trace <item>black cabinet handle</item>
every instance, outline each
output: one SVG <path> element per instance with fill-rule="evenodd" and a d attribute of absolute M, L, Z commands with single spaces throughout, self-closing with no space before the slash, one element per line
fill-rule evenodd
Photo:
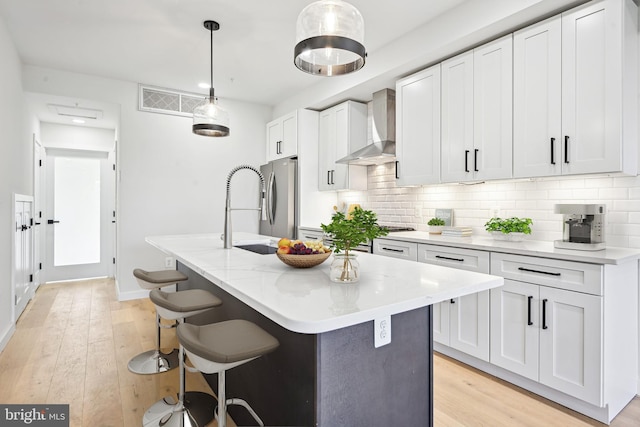
<path fill-rule="evenodd" d="M 395 178 L 398 179 L 399 179 L 398 169 L 399 161 L 395 161 Z"/>
<path fill-rule="evenodd" d="M 564 146 L 564 163 L 567 163 L 568 165 L 569 161 L 568 156 L 569 136 L 566 135 L 565 137 Z"/>
<path fill-rule="evenodd" d="M 334 180 L 334 176 L 335 170 L 331 170 L 331 183 L 332 185 L 335 184 Z"/>
<path fill-rule="evenodd" d="M 327 185 L 330 185 L 331 184 L 330 179 L 330 175 L 331 171 L 329 170 L 327 170 Z"/>
<path fill-rule="evenodd" d="M 450 303 L 453 304 L 455 304 L 455 299 L 451 298 L 453 299 L 450 299 Z"/>
<path fill-rule="evenodd" d="M 465 172 L 469 172 L 468 165 L 468 158 L 469 150 L 465 150 Z"/>
<path fill-rule="evenodd" d="M 557 276 L 561 276 L 561 273 L 554 272 L 550 272 L 538 270 L 523 268 L 524 267 L 519 267 L 518 270 L 523 271 L 536 273 L 550 275 Z"/>
<path fill-rule="evenodd" d="M 533 296 L 528 296 L 528 322 L 527 322 L 529 326 L 533 325 L 532 318 L 532 302 Z"/>
<path fill-rule="evenodd" d="M 35 222 L 34 225 L 41 225 L 41 223 L 37 222 Z"/>
<path fill-rule="evenodd" d="M 277 154 L 281 154 L 281 141 L 277 141 Z"/>
<path fill-rule="evenodd" d="M 436 254 L 435 258 L 440 259 L 455 261 L 460 262 L 464 262 L 464 259 L 448 257 L 437 255 Z"/>
<path fill-rule="evenodd" d="M 478 162 L 478 155 L 479 149 L 475 149 L 474 152 L 474 170 L 475 172 L 479 171 L 477 166 Z"/>
<path fill-rule="evenodd" d="M 546 304 L 548 300 L 547 299 L 543 299 L 542 314 L 543 319 L 542 320 L 542 329 L 548 329 L 546 322 Z"/>
<path fill-rule="evenodd" d="M 47 224 L 53 224 L 58 223 L 61 221 L 49 219 L 47 222 Z"/>
<path fill-rule="evenodd" d="M 405 251 L 401 249 L 395 249 L 386 247 L 382 247 L 380 248 L 384 251 L 387 251 L 399 253 L 403 253 Z"/>
<path fill-rule="evenodd" d="M 555 142 L 555 138 L 552 137 L 550 140 L 551 150 L 550 148 L 551 156 L 551 164 L 553 165 L 557 164 L 555 163 L 554 150 Z"/>

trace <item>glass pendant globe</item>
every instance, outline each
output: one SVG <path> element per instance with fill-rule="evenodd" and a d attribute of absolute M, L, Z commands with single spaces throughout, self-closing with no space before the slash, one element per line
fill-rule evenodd
<path fill-rule="evenodd" d="M 215 97 L 211 96 L 206 98 L 206 102 L 196 107 L 193 112 L 193 133 L 204 136 L 219 137 L 228 136 L 230 132 L 229 127 L 229 117 L 228 112 L 219 106 Z"/>
<path fill-rule="evenodd" d="M 351 4 L 342 0 L 321 0 L 310 4 L 302 10 L 298 18 L 296 28 L 296 45 L 294 51 L 294 63 L 301 70 L 314 75 L 332 76 L 344 74 L 359 70 L 365 65 L 366 51 L 363 44 L 364 40 L 364 21 L 359 11 Z"/>

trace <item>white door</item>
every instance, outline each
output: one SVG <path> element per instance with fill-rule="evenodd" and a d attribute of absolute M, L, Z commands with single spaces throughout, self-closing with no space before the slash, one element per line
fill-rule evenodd
<path fill-rule="evenodd" d="M 113 197 L 109 184 L 110 178 L 109 172 L 108 153 L 99 152 L 62 150 L 47 149 L 47 198 L 46 221 L 47 232 L 46 281 L 55 281 L 107 276 L 109 271 L 110 251 L 109 239 L 112 217 L 110 210 L 113 205 L 109 202 Z"/>
<path fill-rule="evenodd" d="M 33 198 L 29 196 L 24 196 L 16 194 L 14 198 L 14 218 L 13 265 L 12 269 L 13 273 L 12 283 L 13 281 L 14 304 L 13 321 L 17 320 L 22 313 L 33 294 L 33 240 L 32 229 L 33 219 L 32 214 Z"/>
<path fill-rule="evenodd" d="M 489 291 L 483 291 L 453 299 L 450 304 L 450 346 L 482 360 L 489 361 Z"/>
<path fill-rule="evenodd" d="M 602 388 L 602 351 L 603 345 L 602 322 L 602 297 L 547 287 L 540 287 L 541 314 L 540 347 L 540 365 L 539 380 L 543 384 L 600 407 L 603 403 Z"/>
<path fill-rule="evenodd" d="M 469 51 L 441 63 L 441 77 L 442 81 L 441 98 L 441 174 L 442 182 L 461 182 L 473 179 L 473 158 L 469 158 L 473 151 L 473 128 L 474 124 L 473 85 L 473 52 Z"/>
<path fill-rule="evenodd" d="M 561 18 L 556 16 L 514 33 L 514 89 L 513 124 L 514 128 L 513 155 L 514 177 L 534 177 L 560 175 L 562 162 L 561 113 Z"/>
<path fill-rule="evenodd" d="M 46 220 L 42 218 L 43 211 L 42 184 L 44 181 L 44 149 L 34 135 L 34 155 L 33 198 L 34 198 L 33 211 L 34 224 L 32 229 L 34 250 L 34 282 L 35 290 L 42 282 L 41 274 L 43 266 L 43 243 L 44 241 L 43 236 Z"/>
<path fill-rule="evenodd" d="M 512 84 L 513 71 L 512 48 L 512 35 L 508 35 L 473 50 L 474 52 L 474 150 L 470 155 L 473 159 L 473 169 L 476 180 L 508 178 L 512 177 L 513 124 L 512 95 L 513 91 Z"/>
<path fill-rule="evenodd" d="M 398 185 L 415 185 L 440 183 L 440 86 L 440 63 L 430 68 L 399 81 L 396 85 L 396 111 L 397 123 L 396 127 L 398 168 Z"/>
<path fill-rule="evenodd" d="M 532 284 L 505 279 L 504 286 L 490 290 L 491 300 L 490 308 L 491 314 L 490 337 L 491 344 L 490 363 L 538 382 L 539 340 L 540 327 L 539 316 L 539 286 Z"/>

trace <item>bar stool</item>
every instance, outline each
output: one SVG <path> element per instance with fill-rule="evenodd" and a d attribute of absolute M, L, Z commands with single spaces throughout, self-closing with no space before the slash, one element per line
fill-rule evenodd
<path fill-rule="evenodd" d="M 218 373 L 218 404 L 215 415 L 219 427 L 226 427 L 226 414 L 228 405 L 239 405 L 244 407 L 258 423 L 261 427 L 265 425 L 245 400 L 236 398 L 227 399 L 225 389 L 225 371 L 251 361 L 276 349 L 279 345 L 278 340 L 253 323 L 243 320 L 230 320 L 202 326 L 183 323 L 178 325 L 177 332 L 181 352 L 186 352 L 192 365 L 199 371 L 209 374 Z"/>
<path fill-rule="evenodd" d="M 197 392 L 191 392 L 185 393 L 185 376 L 184 353 L 181 346 L 179 354 L 180 379 L 178 399 L 177 403 L 172 397 L 166 397 L 155 403 L 143 416 L 143 426 L 204 426 L 213 419 L 213 410 L 215 406 L 215 398 L 207 393 Z M 158 290 L 152 290 L 149 296 L 160 316 L 166 319 L 176 320 L 179 327 L 186 318 L 202 313 L 222 304 L 221 300 L 210 292 L 200 289 L 192 289 L 173 293 L 169 293 Z"/>
<path fill-rule="evenodd" d="M 161 324 L 160 317 L 156 309 L 156 348 L 142 353 L 134 357 L 129 361 L 128 366 L 129 371 L 138 374 L 155 374 L 165 372 L 178 366 L 178 349 L 172 349 L 171 353 L 166 354 L 161 352 L 161 328 L 168 328 L 175 327 L 175 325 L 166 326 Z M 188 279 L 186 275 L 176 270 L 148 271 L 136 268 L 133 272 L 135 278 L 143 289 L 152 290 L 175 284 Z"/>

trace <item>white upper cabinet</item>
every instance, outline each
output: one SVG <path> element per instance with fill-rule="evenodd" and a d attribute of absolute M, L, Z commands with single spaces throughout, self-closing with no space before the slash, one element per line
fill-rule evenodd
<path fill-rule="evenodd" d="M 635 174 L 637 170 L 637 65 L 637 8 L 632 0 L 604 0 L 589 3 L 527 28 L 514 34 L 514 177 L 528 177 L 619 172 Z"/>
<path fill-rule="evenodd" d="M 367 190 L 367 166 L 336 164 L 337 160 L 365 146 L 367 141 L 367 105 L 351 101 L 347 101 L 321 112 L 319 122 L 319 149 L 318 154 L 319 168 L 319 190 Z"/>
<path fill-rule="evenodd" d="M 562 172 L 561 103 L 561 18 L 557 16 L 514 33 L 514 118 L 514 136 L 513 151 L 514 177 L 554 176 Z"/>
<path fill-rule="evenodd" d="M 509 178 L 512 174 L 512 35 L 508 35 L 441 63 L 442 65 L 442 182 L 457 182 Z"/>
<path fill-rule="evenodd" d="M 411 185 L 440 183 L 440 90 L 441 86 L 440 75 L 440 63 L 427 69 L 400 80 L 396 84 L 396 123 L 397 181 L 398 185 Z"/>
<path fill-rule="evenodd" d="M 266 153 L 268 162 L 276 159 L 297 156 L 298 130 L 298 117 L 297 110 L 268 123 L 266 127 L 267 133 L 267 146 Z"/>

